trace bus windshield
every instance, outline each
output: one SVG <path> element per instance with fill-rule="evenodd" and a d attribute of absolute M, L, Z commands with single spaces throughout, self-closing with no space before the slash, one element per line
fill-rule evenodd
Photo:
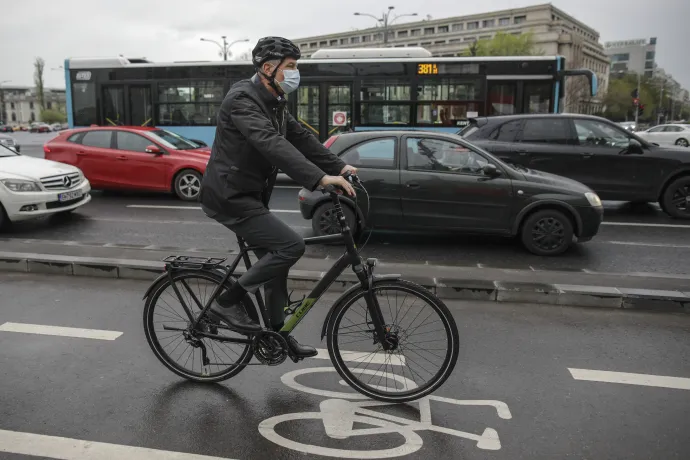
<path fill-rule="evenodd" d="M 158 129 L 159 130 L 149 131 L 147 134 L 166 147 L 166 148 L 176 150 L 186 150 L 199 148 L 199 145 L 179 135 L 169 131 Z"/>

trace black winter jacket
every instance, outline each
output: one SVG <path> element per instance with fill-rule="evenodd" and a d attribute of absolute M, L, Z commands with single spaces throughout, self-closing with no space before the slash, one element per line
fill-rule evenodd
<path fill-rule="evenodd" d="M 218 112 L 216 133 L 209 162 L 203 178 L 199 198 L 203 206 L 213 211 L 232 217 L 245 217 L 267 213 L 269 201 L 278 168 L 308 190 L 314 190 L 324 175 L 338 175 L 346 164 L 327 149 L 287 111 L 285 98 L 278 99 L 268 91 L 256 75 L 252 79 L 240 81 L 231 87 Z"/>

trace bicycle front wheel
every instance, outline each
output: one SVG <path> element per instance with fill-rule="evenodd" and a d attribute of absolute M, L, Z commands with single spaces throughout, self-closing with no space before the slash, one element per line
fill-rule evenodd
<path fill-rule="evenodd" d="M 336 305 L 327 325 L 328 348 L 331 359 L 337 371 L 348 384 L 360 393 L 377 400 L 398 403 L 414 400 L 430 394 L 441 386 L 450 375 L 457 361 L 459 350 L 459 336 L 456 324 L 449 310 L 439 298 L 423 287 L 411 282 L 399 280 L 388 280 L 375 283 L 374 290 L 384 321 L 387 341 L 393 345 L 393 349 L 385 351 L 375 333 L 374 326 L 366 301 L 367 290 L 358 289 L 349 294 Z"/>

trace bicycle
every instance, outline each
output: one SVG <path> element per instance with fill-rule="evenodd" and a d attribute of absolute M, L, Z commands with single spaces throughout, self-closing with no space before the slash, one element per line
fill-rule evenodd
<path fill-rule="evenodd" d="M 256 333 L 236 332 L 206 314 L 213 301 L 236 281 L 235 271 L 242 260 L 248 270 L 252 266 L 248 252 L 257 249 L 238 238 L 240 252 L 230 265 L 222 265 L 226 258 L 199 258 L 184 256 L 170 256 L 164 259 L 166 271 L 150 285 L 145 294 L 144 327 L 147 340 L 157 358 L 171 371 L 184 378 L 199 382 L 218 382 L 232 377 L 251 364 L 279 365 L 289 357 L 295 362 L 302 360 L 290 352 L 285 339 L 289 336 L 333 282 L 351 265 L 358 283 L 344 292 L 331 307 L 321 330 L 321 341 L 326 337 L 329 356 L 336 370 L 349 385 L 361 394 L 377 400 L 396 403 L 410 401 L 426 396 L 440 387 L 450 375 L 457 361 L 459 350 L 459 334 L 453 317 L 443 302 L 424 287 L 401 279 L 401 275 L 374 275 L 376 259 L 361 259 L 340 202 L 341 191 L 329 185 L 322 191 L 329 194 L 340 225 L 340 234 L 305 238 L 306 245 L 344 243 L 346 251 L 323 276 L 310 293 L 297 301 L 290 300 L 286 310 L 287 318 L 280 331 L 271 330 L 269 316 L 260 291 L 255 294 L 258 309 L 248 294 L 241 303 L 253 320 L 263 322 L 263 331 Z M 402 385 L 394 372 L 401 367 L 403 378 L 406 370 L 415 387 Z M 347 178 L 369 195 L 357 176 L 351 175 Z M 403 297 L 402 306 L 394 311 L 390 301 Z M 181 312 L 174 311 L 167 298 L 180 304 Z M 436 337 L 443 343 L 437 348 L 427 348 Z M 414 336 L 425 338 L 416 344 L 409 341 Z M 409 316 L 413 320 L 403 327 L 403 320 Z M 349 351 L 340 346 L 367 349 Z M 438 323 L 439 327 L 430 331 L 426 328 Z M 371 364 L 379 365 L 372 376 Z M 407 298 L 415 301 L 405 308 Z M 258 363 L 250 363 L 252 356 L 257 357 Z M 420 307 L 415 305 L 420 299 L 424 304 Z M 431 312 L 422 316 L 428 306 Z M 436 370 L 427 370 L 432 364 Z"/>

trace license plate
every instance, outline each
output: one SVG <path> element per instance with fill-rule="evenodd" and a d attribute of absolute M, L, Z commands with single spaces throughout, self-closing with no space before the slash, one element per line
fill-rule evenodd
<path fill-rule="evenodd" d="M 58 195 L 58 200 L 61 202 L 68 201 L 82 197 L 83 194 L 82 191 L 77 190 L 79 191 L 74 191 L 62 193 Z"/>

